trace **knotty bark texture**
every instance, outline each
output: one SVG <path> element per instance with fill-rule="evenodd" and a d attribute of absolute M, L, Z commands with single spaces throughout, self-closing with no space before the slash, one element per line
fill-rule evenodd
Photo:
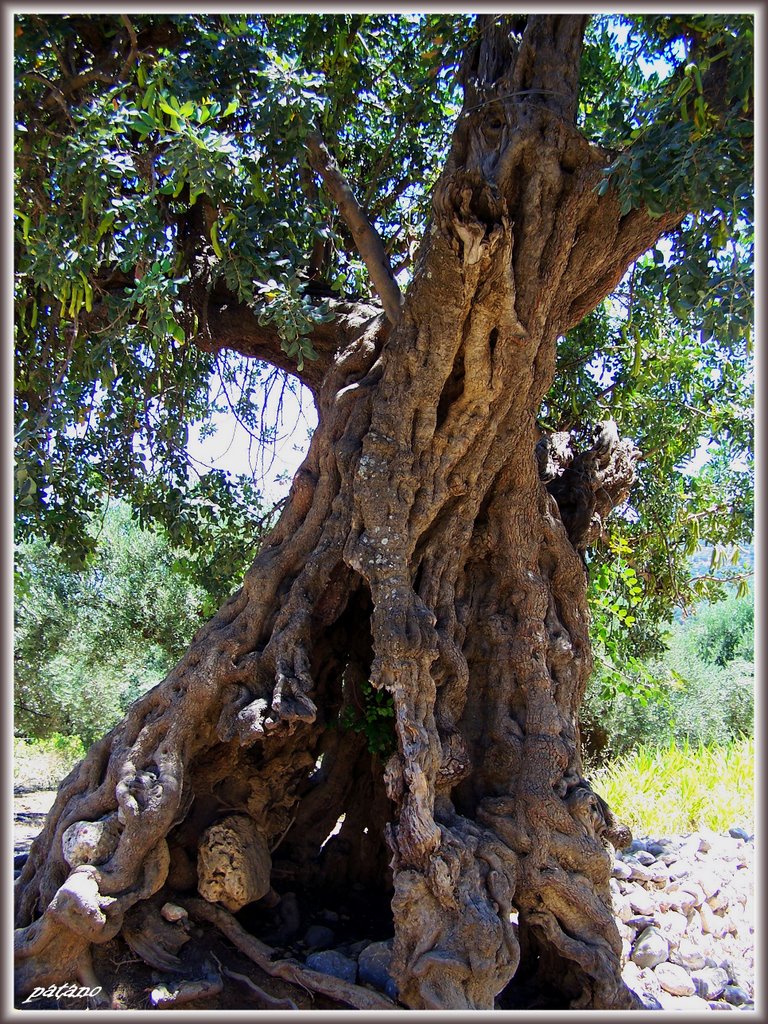
<path fill-rule="evenodd" d="M 266 887 L 271 853 L 271 902 L 290 888 L 363 884 L 392 904 L 393 972 L 403 1006 L 432 1009 L 515 1007 L 629 1008 L 637 1004 L 619 976 L 620 940 L 611 912 L 609 843 L 628 838 L 582 776 L 577 714 L 591 668 L 583 550 L 632 483 L 637 452 L 606 423 L 589 451 L 573 452 L 564 437 L 541 439 L 534 419 L 553 377 L 557 340 L 618 283 L 628 264 L 681 219 L 620 212 L 615 196 L 594 191 L 608 158 L 582 138 L 574 124 L 583 16 L 488 17 L 463 69 L 465 99 L 405 303 L 393 325 L 373 306 L 339 307 L 333 346 L 325 325 L 320 360 L 309 368 L 320 422 L 280 520 L 238 591 L 200 632 L 170 676 L 138 701 L 65 781 L 17 884 L 17 991 L 89 974 L 89 947 L 117 935 L 137 905 L 187 892 L 226 892 L 231 907 Z M 396 750 L 386 761 L 368 752 L 365 735 L 341 728 L 346 709 L 361 704 L 366 681 L 392 695 Z M 245 314 L 238 334 L 236 309 L 218 312 L 211 303 L 205 346 L 228 345 L 263 355 L 270 345 Z M 253 878 L 231 885 L 197 852 L 203 836 L 212 848 L 230 835 Z M 100 822 L 90 862 L 67 863 L 64 833 L 78 822 Z M 259 853 L 247 854 L 248 829 Z"/>

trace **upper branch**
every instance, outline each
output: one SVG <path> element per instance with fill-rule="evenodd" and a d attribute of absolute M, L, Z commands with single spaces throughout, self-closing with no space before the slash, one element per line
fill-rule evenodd
<path fill-rule="evenodd" d="M 352 304 L 330 300 L 333 311 L 338 315 L 331 321 L 316 324 L 310 338 L 318 358 L 305 362 L 301 371 L 297 369 L 296 360 L 284 351 L 279 334 L 274 325 L 260 323 L 258 317 L 249 306 L 228 298 L 224 300 L 215 292 L 205 297 L 199 309 L 203 329 L 193 341 L 201 351 L 216 352 L 227 349 L 268 363 L 295 376 L 316 395 L 338 358 L 338 353 L 376 318 L 383 319 L 380 309 L 360 302 Z"/>
<path fill-rule="evenodd" d="M 382 240 L 358 203 L 348 183 L 319 135 L 313 133 L 306 139 L 310 164 L 322 177 L 327 191 L 336 203 L 343 218 L 351 232 L 359 252 L 366 265 L 373 284 L 381 300 L 387 316 L 392 323 L 396 323 L 399 318 L 403 300 L 399 287 L 393 275 Z"/>

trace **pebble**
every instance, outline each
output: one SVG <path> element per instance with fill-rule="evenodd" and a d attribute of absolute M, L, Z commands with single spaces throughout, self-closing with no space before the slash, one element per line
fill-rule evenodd
<path fill-rule="evenodd" d="M 657 963 L 654 969 L 655 974 L 662 988 L 671 995 L 678 996 L 691 996 L 696 994 L 696 986 L 691 976 L 683 967 L 667 962 Z"/>
<path fill-rule="evenodd" d="M 310 954 L 306 959 L 306 966 L 319 972 L 337 977 L 351 983 L 355 983 L 357 975 L 357 965 L 354 960 L 335 950 L 323 950 Z"/>
<path fill-rule="evenodd" d="M 639 936 L 631 954 L 631 959 L 641 968 L 655 967 L 667 961 L 669 956 L 669 943 L 657 928 L 647 927 Z"/>
<path fill-rule="evenodd" d="M 616 853 L 611 886 L 615 912 L 623 946 L 623 978 L 647 1009 L 713 1011 L 753 1008 L 754 984 L 754 929 L 753 834 L 735 824 L 723 836 L 705 829 L 685 837 L 635 838 L 628 850 Z"/>
<path fill-rule="evenodd" d="M 729 834 L 732 838 L 741 839 L 744 841 L 748 841 L 751 837 L 749 833 L 744 829 L 740 827 L 733 827 L 728 830 Z"/>

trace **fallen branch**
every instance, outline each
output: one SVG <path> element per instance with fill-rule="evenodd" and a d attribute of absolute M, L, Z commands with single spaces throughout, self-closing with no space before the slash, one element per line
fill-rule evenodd
<path fill-rule="evenodd" d="M 272 960 L 273 949 L 247 932 L 228 911 L 223 908 L 200 899 L 190 898 L 178 902 L 186 908 L 193 917 L 200 918 L 214 925 L 245 955 L 267 974 L 359 1009 L 367 1010 L 380 1009 L 396 1009 L 396 1004 L 385 996 L 368 989 L 302 966 L 298 962 L 289 960 Z"/>
<path fill-rule="evenodd" d="M 319 134 L 312 133 L 307 138 L 309 161 L 312 168 L 319 173 L 329 194 L 338 207 L 340 213 L 351 232 L 358 250 L 367 268 L 373 284 L 381 300 L 388 319 L 394 324 L 398 321 L 403 301 L 403 296 L 395 279 L 381 238 L 358 203 L 349 185 Z"/>

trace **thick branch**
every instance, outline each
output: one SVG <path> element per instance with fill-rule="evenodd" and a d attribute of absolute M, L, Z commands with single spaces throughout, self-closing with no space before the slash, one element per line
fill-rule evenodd
<path fill-rule="evenodd" d="M 214 352 L 227 349 L 264 361 L 298 377 L 316 395 L 334 363 L 338 352 L 368 324 L 377 317 L 383 320 L 380 309 L 362 303 L 350 304 L 330 301 L 332 308 L 339 314 L 333 321 L 317 324 L 311 335 L 312 344 L 318 359 L 305 361 L 303 368 L 299 373 L 295 358 L 284 352 L 276 327 L 271 324 L 261 324 L 255 313 L 245 304 L 231 301 L 222 302 L 214 295 L 207 300 L 204 315 L 205 330 L 194 340 L 200 350 Z"/>
<path fill-rule="evenodd" d="M 344 220 L 351 232 L 359 252 L 366 265 L 373 284 L 380 297 L 387 316 L 392 323 L 398 322 L 403 300 L 398 284 L 395 280 L 380 236 L 368 219 L 354 196 L 350 187 L 320 136 L 311 133 L 307 140 L 310 165 L 322 176 L 327 191 L 337 205 Z"/>

